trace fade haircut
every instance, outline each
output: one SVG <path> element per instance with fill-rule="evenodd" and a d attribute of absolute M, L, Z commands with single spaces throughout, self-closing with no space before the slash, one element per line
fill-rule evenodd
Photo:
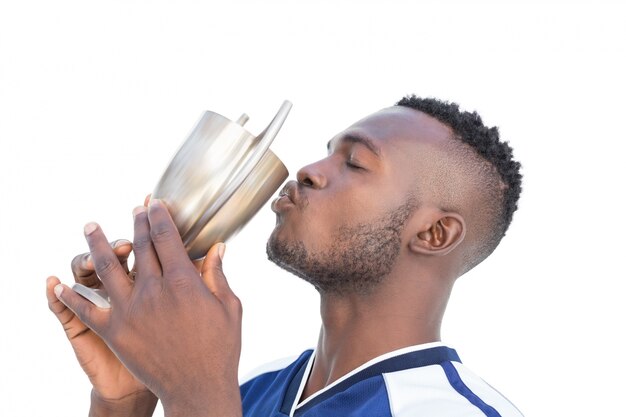
<path fill-rule="evenodd" d="M 520 172 L 521 164 L 513 159 L 513 150 L 507 143 L 500 140 L 498 128 L 485 126 L 480 116 L 475 112 L 460 111 L 458 104 L 431 98 L 421 98 L 411 94 L 401 99 L 395 105 L 411 108 L 431 116 L 452 129 L 455 141 L 461 157 L 471 165 L 474 165 L 472 178 L 467 178 L 468 182 L 474 181 L 480 176 L 480 189 L 486 206 L 478 215 L 478 242 L 464 256 L 463 274 L 471 269 L 492 253 L 506 233 L 512 220 L 513 214 L 517 209 L 519 197 L 522 189 L 521 184 L 522 176 Z M 486 169 L 475 164 L 476 156 L 488 163 L 493 175 L 485 174 Z"/>

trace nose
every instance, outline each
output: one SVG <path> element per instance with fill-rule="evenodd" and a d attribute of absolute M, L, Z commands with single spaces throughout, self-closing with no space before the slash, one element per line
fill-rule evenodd
<path fill-rule="evenodd" d="M 322 172 L 320 163 L 323 161 L 319 161 L 317 162 L 303 167 L 297 172 L 296 176 L 298 183 L 316 189 L 320 189 L 326 187 L 327 183 L 327 178 Z"/>

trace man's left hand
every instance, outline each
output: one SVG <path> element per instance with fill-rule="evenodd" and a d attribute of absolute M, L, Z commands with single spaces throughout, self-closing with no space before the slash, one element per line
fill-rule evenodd
<path fill-rule="evenodd" d="M 131 280 L 113 252 L 100 227 L 92 222 L 85 227 L 85 234 L 96 270 L 110 297 L 111 309 L 98 308 L 64 285 L 55 287 L 58 298 L 78 316 L 81 320 L 101 337 L 130 371 L 161 399 L 166 416 L 241 416 L 241 403 L 237 378 L 238 364 L 241 346 L 241 303 L 230 288 L 222 271 L 223 243 L 214 244 L 204 261 L 200 275 L 189 258 L 176 228 L 163 202 L 156 200 L 147 207 L 138 207 L 134 212 L 134 228 L 135 280 Z"/>

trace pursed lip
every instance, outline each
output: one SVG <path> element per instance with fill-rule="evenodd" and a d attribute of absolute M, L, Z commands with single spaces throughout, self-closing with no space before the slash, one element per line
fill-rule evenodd
<path fill-rule="evenodd" d="M 279 197 L 285 196 L 295 205 L 299 205 L 300 199 L 298 192 L 297 182 L 292 180 L 292 181 L 287 182 L 283 189 L 279 193 Z"/>
<path fill-rule="evenodd" d="M 296 181 L 289 181 L 281 190 L 278 197 L 272 202 L 271 206 L 272 210 L 276 213 L 282 212 L 290 207 L 298 207 L 305 201 L 299 193 L 298 184 Z"/>

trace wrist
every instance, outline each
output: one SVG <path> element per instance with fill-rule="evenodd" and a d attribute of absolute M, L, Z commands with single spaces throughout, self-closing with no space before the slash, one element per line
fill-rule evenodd
<path fill-rule="evenodd" d="M 195 395 L 190 398 L 184 398 L 181 396 L 174 396 L 168 400 L 161 399 L 165 417 L 242 417 L 242 407 L 239 386 L 235 385 L 233 388 L 218 390 L 203 395 L 199 394 Z"/>
<path fill-rule="evenodd" d="M 91 391 L 91 404 L 89 413 L 89 417 L 148 417 L 152 416 L 158 400 L 156 396 L 148 390 L 136 392 L 119 399 L 112 400 L 103 398 L 94 390 Z"/>

